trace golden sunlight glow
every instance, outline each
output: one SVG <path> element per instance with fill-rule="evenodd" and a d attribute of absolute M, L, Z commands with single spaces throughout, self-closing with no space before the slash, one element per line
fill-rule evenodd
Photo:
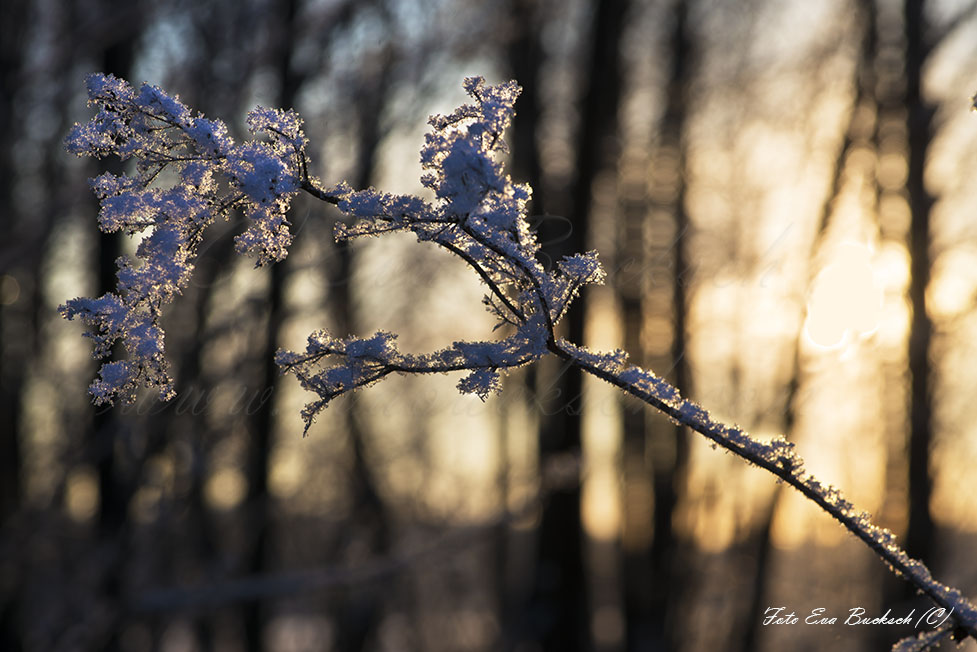
<path fill-rule="evenodd" d="M 210 476 L 205 485 L 205 499 L 209 506 L 220 511 L 232 509 L 243 501 L 247 488 L 247 482 L 242 472 L 235 468 L 224 468 L 218 470 Z"/>
<path fill-rule="evenodd" d="M 77 522 L 87 522 L 95 516 L 99 506 L 99 493 L 98 478 L 93 467 L 86 465 L 72 470 L 68 476 L 65 489 L 65 507 L 70 517 Z"/>
<path fill-rule="evenodd" d="M 811 531 L 811 521 L 816 518 L 808 507 L 809 503 L 801 496 L 795 492 L 789 491 L 779 496 L 771 525 L 771 542 L 778 550 L 795 550 L 804 544 Z"/>
<path fill-rule="evenodd" d="M 600 540 L 612 541 L 619 533 L 621 519 L 618 481 L 615 474 L 604 469 L 597 469 L 590 472 L 583 486 L 582 495 L 582 520 L 585 528 L 590 537 Z"/>
<path fill-rule="evenodd" d="M 977 252 L 970 248 L 962 247 L 954 247 L 941 254 L 935 262 L 932 274 L 932 280 L 927 292 L 927 309 L 935 319 L 951 319 L 961 315 L 972 309 L 977 293 Z"/>
<path fill-rule="evenodd" d="M 299 491 L 306 479 L 307 471 L 305 464 L 304 450 L 297 446 L 278 446 L 274 454 L 275 458 L 270 470 L 269 485 L 272 494 L 281 499 L 289 498 Z"/>
<path fill-rule="evenodd" d="M 872 252 L 864 245 L 849 242 L 840 245 L 831 257 L 831 262 L 823 268 L 814 281 L 808 305 L 805 333 L 812 343 L 826 349 L 834 349 L 850 344 L 855 336 L 863 338 L 872 335 L 879 325 L 882 307 L 882 289 L 871 262 Z"/>
<path fill-rule="evenodd" d="M 10 275 L 2 275 L 0 278 L 0 305 L 12 305 L 16 303 L 20 295 L 20 287 L 15 277 Z"/>
<path fill-rule="evenodd" d="M 588 376 L 584 380 L 583 391 L 584 411 L 582 417 L 583 454 L 586 471 L 582 480 L 581 515 L 584 528 L 588 535 L 595 540 L 612 541 L 620 534 L 623 522 L 621 487 L 618 467 L 622 436 L 620 396 L 613 386 Z M 591 293 L 586 326 L 586 343 L 597 350 L 610 350 L 619 346 L 622 337 L 619 320 L 612 293 L 604 286 Z"/>

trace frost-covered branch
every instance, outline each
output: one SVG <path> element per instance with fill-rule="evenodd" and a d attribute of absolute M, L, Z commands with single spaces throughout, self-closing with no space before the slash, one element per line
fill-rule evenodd
<path fill-rule="evenodd" d="M 515 82 L 488 87 L 481 78 L 467 78 L 463 86 L 474 101 L 445 116 L 434 116 L 421 155 L 423 185 L 433 193 L 434 201 L 372 189 L 354 190 L 343 182 L 327 190 L 309 173 L 305 139 L 296 113 L 257 108 L 248 117 L 250 131 L 264 138 L 235 144 L 222 122 L 194 115 L 176 99 L 146 84 L 138 92 L 112 76 L 92 75 L 88 80 L 89 99 L 100 110 L 88 124 L 75 126 L 67 140 L 67 149 L 82 156 L 135 158 L 134 175 L 101 175 L 91 184 L 101 203 L 100 228 L 143 236 L 134 261 L 119 259 L 118 290 L 96 298 L 71 299 L 60 309 L 66 318 L 80 317 L 89 325 L 97 359 L 109 358 L 116 342 L 124 342 L 128 359 L 105 362 L 90 389 L 96 403 L 132 398 L 140 384 L 158 390 L 163 399 L 174 394 L 163 353 L 162 309 L 187 285 L 206 226 L 238 209 L 250 220 L 247 230 L 237 238 L 238 251 L 256 256 L 259 265 L 284 259 L 291 238 L 286 217 L 291 199 L 300 191 L 338 207 L 350 220 L 335 227 L 338 241 L 406 230 L 462 259 L 486 286 L 485 307 L 510 334 L 500 340 L 458 343 L 428 354 L 404 354 L 395 347 L 395 335 L 380 331 L 369 337 L 336 337 L 322 330 L 310 335 L 304 352 L 279 351 L 275 361 L 317 397 L 302 410 L 306 431 L 331 400 L 391 375 L 466 372 L 457 389 L 483 398 L 500 389 L 502 373 L 551 354 L 608 382 L 794 487 L 861 539 L 892 568 L 949 613 L 958 630 L 977 638 L 977 610 L 960 592 L 936 581 L 925 566 L 900 549 L 892 533 L 876 526 L 837 491 L 807 472 L 793 445 L 782 438 L 763 443 L 737 427 L 720 423 L 651 371 L 628 365 L 625 351 L 596 354 L 557 337 L 555 328 L 582 287 L 605 278 L 595 251 L 567 256 L 548 271 L 539 261 L 539 245 L 525 214 L 532 189 L 509 179 L 498 157 L 506 151 L 502 135 L 512 118 L 519 89 Z M 168 168 L 174 183 L 169 188 L 160 181 Z M 904 641 L 907 650 L 926 642 Z"/>
<path fill-rule="evenodd" d="M 757 440 L 739 427 L 724 424 L 713 419 L 706 410 L 692 401 L 682 398 L 677 389 L 650 371 L 626 364 L 627 356 L 622 350 L 607 354 L 597 354 L 560 339 L 550 349 L 560 358 L 615 386 L 658 410 L 675 422 L 688 427 L 749 462 L 773 474 L 797 490 L 820 507 L 871 548 L 895 572 L 903 577 L 950 614 L 954 621 L 977 640 L 977 608 L 957 590 L 935 580 L 926 565 L 909 557 L 899 545 L 893 533 L 872 523 L 870 515 L 855 508 L 837 488 L 822 483 L 805 469 L 804 461 L 796 452 L 794 444 L 780 437 L 768 442 Z"/>
<path fill-rule="evenodd" d="M 604 275 L 594 252 L 566 257 L 554 270 L 546 271 L 537 259 L 539 244 L 526 219 L 526 205 L 531 192 L 528 186 L 513 183 L 495 156 L 506 151 L 502 134 L 514 114 L 513 106 L 520 89 L 514 82 L 488 87 L 481 78 L 468 78 L 464 87 L 477 102 L 461 107 L 450 116 L 433 116 L 429 122 L 432 128 L 421 151 L 422 183 L 436 195 L 433 203 L 411 195 L 393 195 L 373 189 L 355 191 L 343 183 L 326 192 L 310 183 L 308 192 L 336 205 L 353 221 L 336 225 L 337 241 L 380 235 L 393 231 L 410 231 L 422 242 L 431 242 L 462 258 L 476 273 L 490 291 L 482 301 L 500 325 L 514 327 L 515 333 L 501 342 L 455 343 L 451 348 L 424 356 L 403 356 L 393 348 L 391 335 L 379 333 L 367 340 L 352 338 L 340 341 L 323 332 L 313 334 L 304 353 L 280 352 L 277 359 L 285 371 L 296 374 L 303 386 L 320 396 L 303 411 L 307 431 L 317 414 L 339 395 L 370 384 L 393 372 L 412 373 L 472 370 L 458 385 L 460 391 L 484 398 L 500 388 L 500 372 L 531 362 L 546 354 L 555 339 L 555 327 L 583 284 L 601 282 Z M 370 348 L 372 357 L 369 365 L 350 351 L 350 346 Z"/>
<path fill-rule="evenodd" d="M 157 390 L 165 400 L 175 395 L 164 353 L 164 334 L 160 324 L 163 308 L 188 285 L 204 230 L 218 218 L 226 218 L 237 208 L 249 218 L 248 229 L 236 238 L 237 251 L 257 257 L 257 265 L 284 259 L 291 240 L 286 215 L 291 201 L 307 178 L 304 135 L 296 113 L 258 107 L 247 116 L 251 133 L 265 135 L 267 139 L 235 144 L 223 122 L 195 116 L 178 99 L 146 84 L 137 92 L 123 80 L 95 73 L 87 78 L 89 103 L 100 108 L 89 123 L 75 125 L 66 139 L 66 147 L 72 153 L 100 158 L 110 155 L 136 160 L 131 174 L 104 174 L 92 180 L 92 187 L 101 204 L 99 226 L 103 232 L 121 231 L 142 237 L 134 259 L 119 257 L 117 290 L 96 298 L 74 298 L 60 308 L 66 319 L 81 318 L 91 329 L 85 334 L 94 341 L 96 358 L 109 358 L 116 343 L 123 342 L 129 358 L 104 363 L 90 390 L 97 404 L 133 399 L 140 384 Z M 168 187 L 160 182 L 166 169 L 175 181 Z"/>
<path fill-rule="evenodd" d="M 309 335 L 306 351 L 299 353 L 279 350 L 275 361 L 285 372 L 294 373 L 304 388 L 319 395 L 319 400 L 308 404 L 303 411 L 307 432 L 317 414 L 333 399 L 343 394 L 372 384 L 392 373 L 409 374 L 425 374 L 470 371 L 457 385 L 462 393 L 473 393 L 484 399 L 492 392 L 500 389 L 499 371 L 523 365 L 538 358 L 538 344 L 518 334 L 501 341 L 471 342 L 456 342 L 451 347 L 425 355 L 401 354 L 394 345 L 395 335 L 381 331 L 368 338 L 335 339 L 323 330 Z M 335 358 L 340 360 L 324 369 L 324 364 Z"/>

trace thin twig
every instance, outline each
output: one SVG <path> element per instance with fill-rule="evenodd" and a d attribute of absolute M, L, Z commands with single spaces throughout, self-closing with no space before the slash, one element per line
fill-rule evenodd
<path fill-rule="evenodd" d="M 753 438 L 741 429 L 715 422 L 702 408 L 688 409 L 693 403 L 682 399 L 666 401 L 611 372 L 586 360 L 561 341 L 550 347 L 551 351 L 562 359 L 619 388 L 751 463 L 768 471 L 796 489 L 838 521 L 853 534 L 864 542 L 884 561 L 937 604 L 950 612 L 952 618 L 971 636 L 977 639 L 977 608 L 957 591 L 935 580 L 929 570 L 922 562 L 913 559 L 895 543 L 890 533 L 870 523 L 865 514 L 855 510 L 836 489 L 823 485 L 812 475 L 804 471 L 804 461 L 795 454 L 780 457 L 760 455 L 757 451 L 766 448 L 772 451 L 774 447 Z"/>

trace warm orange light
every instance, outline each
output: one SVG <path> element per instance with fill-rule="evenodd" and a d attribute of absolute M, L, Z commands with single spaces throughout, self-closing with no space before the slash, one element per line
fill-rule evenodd
<path fill-rule="evenodd" d="M 839 246 L 828 265 L 819 273 L 814 282 L 808 305 L 805 333 L 811 342 L 825 349 L 835 349 L 849 344 L 856 336 L 864 338 L 872 334 L 879 325 L 882 307 L 883 292 L 871 264 L 871 252 L 865 245 L 846 243 Z"/>

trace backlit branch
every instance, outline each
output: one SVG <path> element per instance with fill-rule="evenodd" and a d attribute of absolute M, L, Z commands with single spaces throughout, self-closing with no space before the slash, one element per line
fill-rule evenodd
<path fill-rule="evenodd" d="M 497 157 L 506 150 L 502 135 L 512 119 L 519 88 L 514 82 L 488 87 L 481 78 L 466 78 L 464 87 L 474 101 L 445 116 L 434 116 L 421 153 L 422 182 L 434 195 L 434 201 L 370 189 L 354 190 L 343 182 L 326 191 L 310 173 L 301 121 L 295 113 L 257 108 L 248 116 L 249 129 L 258 139 L 235 144 L 222 122 L 192 115 L 186 107 L 157 88 L 144 85 L 138 92 L 114 76 L 92 75 L 88 80 L 90 102 L 100 110 L 86 125 L 76 125 L 66 142 L 69 150 L 80 155 L 136 158 L 135 176 L 103 174 L 91 184 L 102 205 L 98 223 L 102 230 L 144 235 L 133 260 L 119 259 L 118 290 L 98 298 L 74 298 L 60 308 L 66 318 L 80 317 L 89 327 L 97 358 L 110 358 L 116 342 L 124 342 L 129 358 L 105 362 L 91 388 L 96 403 L 132 398 L 140 384 L 156 389 L 164 399 L 175 394 L 163 354 L 162 308 L 186 287 L 207 225 L 239 208 L 249 219 L 247 231 L 237 238 L 238 251 L 256 256 L 259 265 L 284 259 L 291 241 L 286 216 L 292 198 L 300 191 L 335 206 L 350 219 L 335 226 L 338 241 L 406 230 L 462 259 L 488 288 L 483 304 L 512 333 L 499 341 L 461 342 L 428 354 L 402 354 L 395 346 L 396 335 L 381 331 L 367 338 L 337 338 L 322 330 L 309 335 L 304 352 L 278 351 L 275 361 L 318 398 L 303 409 L 306 433 L 322 410 L 336 397 L 376 383 L 391 374 L 466 373 L 456 387 L 484 399 L 501 388 L 501 373 L 551 354 L 619 388 L 795 488 L 869 546 L 895 572 L 904 577 L 946 612 L 957 630 L 977 639 L 977 608 L 958 591 L 936 581 L 924 564 L 910 558 L 898 545 L 892 533 L 876 526 L 835 488 L 815 479 L 787 440 L 758 441 L 740 428 L 721 423 L 652 372 L 628 364 L 625 351 L 596 354 L 557 337 L 555 328 L 583 286 L 604 281 L 596 252 L 579 253 L 560 260 L 552 270 L 543 268 L 538 242 L 525 213 L 532 189 L 511 181 Z M 901 650 L 925 649 L 925 639 L 908 639 L 897 644 Z M 172 169 L 177 180 L 171 187 L 159 187 L 162 169 Z M 935 640 L 950 630 L 927 635 Z"/>

